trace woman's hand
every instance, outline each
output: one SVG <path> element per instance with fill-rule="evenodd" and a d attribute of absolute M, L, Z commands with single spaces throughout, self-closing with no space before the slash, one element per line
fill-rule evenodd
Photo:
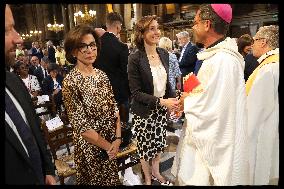
<path fill-rule="evenodd" d="M 38 95 L 38 91 L 32 91 L 31 93 L 33 97 L 37 97 Z"/>
<path fill-rule="evenodd" d="M 56 184 L 56 180 L 54 176 L 52 175 L 46 175 L 45 180 L 45 184 L 48 185 L 55 185 Z"/>
<path fill-rule="evenodd" d="M 179 101 L 175 98 L 171 98 L 165 99 L 160 98 L 160 103 L 162 106 L 166 106 L 169 110 L 170 111 L 175 111 L 180 109 Z"/>
<path fill-rule="evenodd" d="M 58 88 L 53 91 L 53 95 L 55 95 L 61 90 Z"/>
<path fill-rule="evenodd" d="M 109 159 L 113 159 L 117 156 L 116 155 L 119 151 L 119 147 L 121 143 L 121 139 L 115 139 L 117 140 L 113 141 L 110 148 L 107 152 L 109 156 Z"/>

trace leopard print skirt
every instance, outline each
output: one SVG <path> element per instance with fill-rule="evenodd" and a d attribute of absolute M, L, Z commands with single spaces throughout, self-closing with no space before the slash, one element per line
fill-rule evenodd
<path fill-rule="evenodd" d="M 166 113 L 167 115 L 167 110 L 166 108 L 159 105 L 157 105 L 155 109 L 150 111 L 150 115 L 146 118 L 142 118 L 134 113 L 132 121 L 134 129 L 134 135 L 137 141 L 137 152 L 140 158 L 141 159 L 145 159 L 143 160 L 148 161 L 155 157 L 159 152 L 163 152 L 166 147 L 167 147 L 166 140 L 166 132 L 167 120 Z"/>

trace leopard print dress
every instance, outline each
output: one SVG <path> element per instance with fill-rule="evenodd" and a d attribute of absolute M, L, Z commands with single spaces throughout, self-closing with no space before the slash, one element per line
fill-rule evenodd
<path fill-rule="evenodd" d="M 117 110 L 116 104 L 111 86 L 108 78 L 106 74 L 100 70 L 95 69 L 95 75 L 83 77 L 83 76 L 75 66 L 66 77 L 63 82 L 62 95 L 63 93 L 63 99 L 71 125 L 73 129 L 74 155 L 74 159 L 76 166 L 76 184 L 91 185 L 117 185 L 121 184 L 119 180 L 117 161 L 115 160 L 104 160 L 98 156 L 102 149 L 88 142 L 82 138 L 81 133 L 85 132 L 86 130 L 93 129 L 110 142 L 115 141 L 115 124 L 116 118 L 115 113 Z"/>

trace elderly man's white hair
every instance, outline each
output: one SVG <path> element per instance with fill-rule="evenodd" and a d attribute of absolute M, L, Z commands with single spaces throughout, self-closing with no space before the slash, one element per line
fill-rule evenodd
<path fill-rule="evenodd" d="M 186 31 L 181 31 L 183 32 L 179 32 L 179 33 L 175 35 L 178 37 L 185 37 L 189 38 L 189 33 Z"/>
<path fill-rule="evenodd" d="M 52 41 L 50 39 L 46 44 L 50 46 L 53 45 Z"/>
<path fill-rule="evenodd" d="M 271 26 L 266 26 L 260 27 L 254 38 L 254 39 L 259 38 L 263 38 L 267 40 L 267 43 L 272 49 L 279 48 L 279 26 L 275 25 L 269 25 Z"/>

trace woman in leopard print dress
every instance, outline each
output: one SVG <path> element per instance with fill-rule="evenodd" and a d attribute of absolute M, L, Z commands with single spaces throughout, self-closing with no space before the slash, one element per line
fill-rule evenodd
<path fill-rule="evenodd" d="M 69 62 L 76 63 L 76 65 L 65 78 L 63 82 L 62 94 L 68 117 L 73 128 L 74 154 L 74 158 L 76 166 L 76 183 L 86 185 L 116 185 L 120 184 L 119 179 L 117 161 L 114 159 L 118 151 L 121 142 L 120 123 L 119 117 L 112 89 L 107 75 L 102 71 L 93 68 L 92 64 L 95 60 L 97 55 L 98 37 L 91 27 L 83 25 L 79 25 L 70 31 L 65 39 L 65 45 L 66 57 Z M 100 155 L 104 150 L 107 151 L 107 157 L 103 159 Z"/>
<path fill-rule="evenodd" d="M 174 98 L 175 94 L 171 89 L 168 79 L 169 56 L 167 51 L 156 46 L 159 42 L 160 32 L 155 16 L 145 16 L 137 24 L 135 30 L 135 43 L 138 49 L 129 55 L 128 68 L 129 87 L 130 87 L 132 98 L 131 110 L 134 115 L 132 122 L 137 140 L 138 155 L 140 156 L 140 160 L 145 178 L 145 184 L 150 185 L 151 183 L 151 173 L 153 179 L 160 181 L 163 184 L 171 184 L 165 178 L 161 176 L 159 169 L 160 157 L 166 146 L 166 130 L 165 128 L 167 124 L 167 108 L 172 109 L 178 109 L 178 101 Z M 152 162 L 152 169 L 150 169 L 149 164 L 150 159 Z"/>

